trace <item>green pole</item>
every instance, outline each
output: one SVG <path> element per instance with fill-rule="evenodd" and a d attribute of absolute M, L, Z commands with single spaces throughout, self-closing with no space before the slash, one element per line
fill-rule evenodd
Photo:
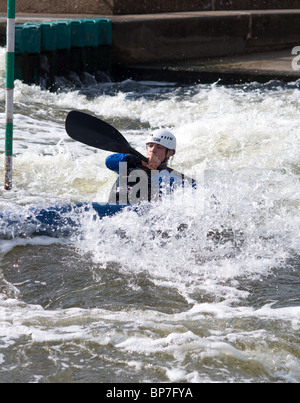
<path fill-rule="evenodd" d="M 15 0 L 8 0 L 7 7 L 7 45 L 6 68 L 6 118 L 5 141 L 5 174 L 4 189 L 8 190 L 12 190 L 12 173 L 13 139 L 13 125 L 14 103 L 14 71 L 15 49 Z"/>

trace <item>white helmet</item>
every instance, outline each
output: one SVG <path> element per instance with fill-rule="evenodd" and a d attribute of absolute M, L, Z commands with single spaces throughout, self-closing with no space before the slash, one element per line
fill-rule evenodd
<path fill-rule="evenodd" d="M 158 129 L 160 130 L 155 130 L 147 139 L 146 144 L 153 143 L 159 144 L 167 148 L 167 149 L 176 151 L 176 137 L 169 131 L 165 129 Z"/>

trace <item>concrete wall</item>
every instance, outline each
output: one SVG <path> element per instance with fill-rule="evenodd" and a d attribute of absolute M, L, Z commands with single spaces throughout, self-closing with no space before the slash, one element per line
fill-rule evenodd
<path fill-rule="evenodd" d="M 259 51 L 268 51 L 292 48 L 300 45 L 300 9 L 298 10 L 287 10 L 207 11 L 202 11 L 190 13 L 157 13 L 146 15 L 113 15 L 109 17 L 112 21 L 113 34 L 112 53 L 112 63 L 128 65 L 132 64 L 165 63 L 190 59 L 198 59 L 210 57 L 221 57 L 231 55 L 239 55 Z M 107 7 L 109 4 L 118 5 L 124 4 L 126 0 L 72 0 L 72 6 L 91 4 L 95 7 L 101 3 Z M 0 39 L 5 40 L 5 17 L 0 25 Z M 133 3 L 137 0 L 127 0 L 127 5 L 142 4 L 149 4 L 150 0 L 140 0 L 140 3 Z M 40 5 L 57 3 L 62 0 L 39 0 Z M 164 5 L 171 1 L 176 5 L 178 0 L 158 0 Z M 263 4 L 264 0 L 250 0 L 255 4 Z M 293 0 L 281 0 L 286 4 L 291 4 Z M 152 5 L 159 4 L 155 0 L 151 0 Z M 221 0 L 214 0 L 215 6 L 218 2 L 221 4 Z M 277 4 L 277 0 L 268 0 L 274 4 Z M 27 0 L 29 5 L 36 0 Z M 18 0 L 18 4 L 23 4 L 24 0 Z M 227 4 L 228 0 L 223 0 L 222 4 Z M 19 20 L 28 17 L 20 16 Z M 244 4 L 249 0 L 243 0 Z M 45 19 L 50 17 L 44 15 Z"/>
<path fill-rule="evenodd" d="M 113 0 L 113 14 L 119 15 L 126 14 L 152 13 L 167 12 L 194 11 L 211 11 L 224 10 L 269 9 L 295 9 L 300 8 L 300 4 L 299 0 L 137 0 Z"/>
<path fill-rule="evenodd" d="M 38 13 L 61 14 L 87 14 L 110 15 L 138 14 L 149 13 L 171 12 L 190 11 L 234 10 L 257 9 L 300 9 L 299 0 L 63 0 L 17 0 L 17 12 L 22 13 Z M 0 5 L 0 12 L 5 12 L 6 8 L 7 0 L 1 0 Z"/>
<path fill-rule="evenodd" d="M 117 15 L 132 14 L 154 13 L 167 12 L 194 11 L 211 10 L 211 0 L 148 0 L 114 0 L 113 14 Z"/>
<path fill-rule="evenodd" d="M 207 57 L 216 56 L 220 54 L 231 54 L 236 51 L 243 52 L 244 48 L 244 43 L 247 32 L 248 20 L 247 16 L 230 16 L 209 18 L 201 18 L 192 16 L 183 18 L 170 18 L 166 15 L 150 20 L 142 21 L 138 19 L 133 20 L 123 23 L 120 21 L 113 26 L 113 60 L 121 62 L 125 64 L 136 63 L 147 63 L 191 59 L 197 58 L 203 55 Z"/>
<path fill-rule="evenodd" d="M 30 13 L 53 14 L 112 14 L 112 6 L 115 0 L 16 0 L 16 13 Z M 7 7 L 7 0 L 1 0 L 0 5 L 0 12 L 5 12 Z"/>
<path fill-rule="evenodd" d="M 113 21 L 113 61 L 117 63 L 132 64 L 165 62 L 242 54 L 259 51 L 268 51 L 289 48 L 300 44 L 300 11 L 289 11 L 285 10 L 281 12 L 264 11 L 247 11 L 243 12 L 229 11 L 219 11 L 206 13 L 160 14 L 152 15 L 149 19 L 145 16 L 125 17 L 111 17 Z"/>
<path fill-rule="evenodd" d="M 300 9 L 300 4 L 299 0 L 212 0 L 212 10 L 255 10 L 282 9 Z"/>

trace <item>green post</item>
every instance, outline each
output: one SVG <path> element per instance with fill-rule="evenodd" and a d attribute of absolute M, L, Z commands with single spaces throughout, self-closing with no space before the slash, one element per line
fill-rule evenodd
<path fill-rule="evenodd" d="M 6 119 L 5 142 L 5 172 L 4 189 L 8 190 L 12 190 L 12 166 L 13 144 L 13 124 L 14 102 L 14 71 L 15 49 L 15 0 L 8 0 L 7 7 L 7 41 L 6 74 Z"/>

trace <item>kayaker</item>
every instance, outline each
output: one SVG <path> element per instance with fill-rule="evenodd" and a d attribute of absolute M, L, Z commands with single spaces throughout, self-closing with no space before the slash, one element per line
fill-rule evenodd
<path fill-rule="evenodd" d="M 117 173 L 119 176 L 110 193 L 109 200 L 110 203 L 133 204 L 145 201 L 151 201 L 156 200 L 164 195 L 169 194 L 176 188 L 186 186 L 186 184 L 195 187 L 196 185 L 195 181 L 189 178 L 167 166 L 170 158 L 176 154 L 176 138 L 173 133 L 164 129 L 154 131 L 146 140 L 147 151 L 146 156 L 148 164 L 132 154 L 113 154 L 106 158 L 106 164 L 107 168 Z"/>

